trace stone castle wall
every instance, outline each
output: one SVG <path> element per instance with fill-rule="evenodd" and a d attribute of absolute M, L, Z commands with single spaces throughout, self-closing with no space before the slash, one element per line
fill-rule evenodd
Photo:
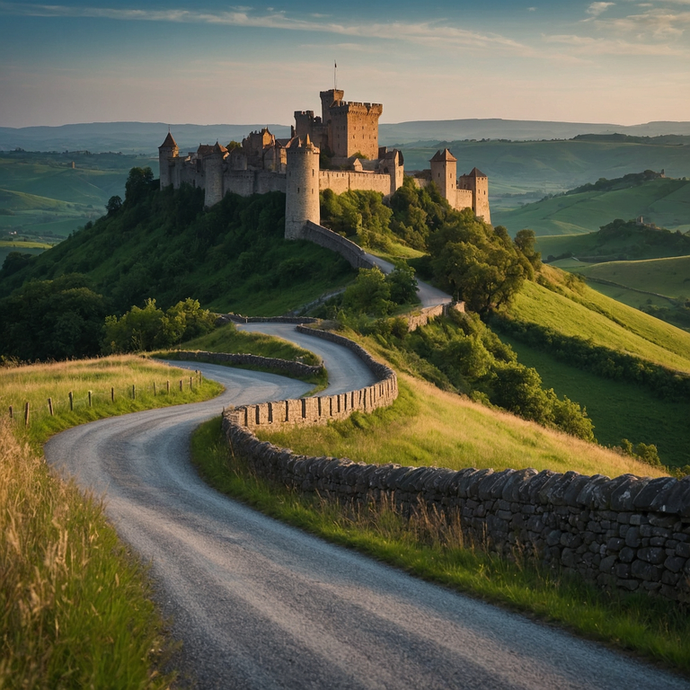
<path fill-rule="evenodd" d="M 320 170 L 320 190 L 331 189 L 334 193 L 339 194 L 352 190 L 374 191 L 382 193 L 384 196 L 388 196 L 395 191 L 392 187 L 395 183 L 390 174 L 371 173 L 348 171 Z"/>
<path fill-rule="evenodd" d="M 690 603 L 690 477 L 680 480 L 666 477 L 653 479 L 624 475 L 613 479 L 600 475 L 591 476 L 529 469 L 496 471 L 470 468 L 457 471 L 441 468 L 355 463 L 348 459 L 300 455 L 256 438 L 252 430 L 287 424 L 318 424 L 347 417 L 355 409 L 365 411 L 392 403 L 397 395 L 396 374 L 374 360 L 353 342 L 349 349 L 360 350 L 380 380 L 373 386 L 339 396 L 267 403 L 230 409 L 223 416 L 223 430 L 235 454 L 245 458 L 253 470 L 262 477 L 305 493 L 317 492 L 322 498 L 363 504 L 385 500 L 394 503 L 403 515 L 410 516 L 422 506 L 450 522 L 459 521 L 465 538 L 473 545 L 508 558 L 520 557 L 582 576 L 586 581 L 608 588 L 657 594 L 672 600 Z M 300 327 L 300 331 L 347 343 L 341 336 Z"/>
<path fill-rule="evenodd" d="M 307 240 L 326 248 L 339 254 L 344 258 L 355 268 L 372 268 L 375 264 L 367 257 L 365 252 L 359 245 L 336 233 L 309 220 L 301 231 L 300 238 Z"/>

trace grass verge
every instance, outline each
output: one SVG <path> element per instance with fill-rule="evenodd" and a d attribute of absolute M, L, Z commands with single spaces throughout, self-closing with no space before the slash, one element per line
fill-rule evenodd
<path fill-rule="evenodd" d="M 194 381 L 194 373 L 132 356 L 117 357 L 0 369 L 0 399 L 5 417 L 0 423 L 0 688 L 169 688 L 174 674 L 158 672 L 175 647 L 165 635 L 165 625 L 155 607 L 145 569 L 118 539 L 114 529 L 108 525 L 101 503 L 92 496 L 82 494 L 73 482 L 60 479 L 52 473 L 39 452 L 40 445 L 53 433 L 94 419 L 144 409 L 207 399 L 221 391 L 219 383 Z M 22 414 L 11 423 L 7 414 L 9 404 L 21 411 L 28 400 L 30 407 L 30 423 L 26 428 Z M 48 412 L 47 397 L 52 398 L 54 416 Z M 70 411 L 68 392 L 72 392 L 73 407 Z M 166 380 L 173 384 L 168 394 Z"/>
<path fill-rule="evenodd" d="M 690 618 L 683 607 L 652 597 L 603 592 L 579 580 L 531 565 L 518 553 L 515 562 L 497 558 L 463 542 L 460 526 L 441 524 L 430 515 L 421 513 L 408 522 L 387 505 L 355 511 L 344 506 L 330 504 L 316 497 L 302 496 L 260 480 L 247 471 L 240 460 L 232 458 L 220 428 L 220 419 L 216 418 L 198 428 L 192 439 L 193 460 L 203 477 L 215 488 L 247 503 L 265 513 L 333 542 L 353 548 L 415 575 L 534 616 L 545 621 L 552 621 L 577 633 L 620 649 L 629 650 L 681 672 L 690 673 Z"/>

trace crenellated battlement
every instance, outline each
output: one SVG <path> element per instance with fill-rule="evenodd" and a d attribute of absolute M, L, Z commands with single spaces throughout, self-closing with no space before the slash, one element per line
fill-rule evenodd
<path fill-rule="evenodd" d="M 399 151 L 378 147 L 378 122 L 383 110 L 383 104 L 343 100 L 345 91 L 333 89 L 320 92 L 322 112 L 320 117 L 311 110 L 294 110 L 295 123 L 290 139 L 278 139 L 265 128 L 249 133 L 239 146 L 235 141 L 227 149 L 218 142 L 214 145 L 201 145 L 187 156 L 180 157 L 178 148 L 170 132 L 159 149 L 161 188 L 171 185 L 176 188 L 185 183 L 204 189 L 206 206 L 218 203 L 228 192 L 243 196 L 280 190 L 286 194 L 286 239 L 304 238 L 308 222 L 320 224 L 319 192 L 327 188 L 339 193 L 354 190 L 371 190 L 389 196 L 402 186 L 404 173 L 403 157 Z M 432 158 L 432 170 L 426 178 L 416 180 L 421 187 L 434 181 L 454 208 L 470 208 L 489 222 L 488 179 L 476 169 L 456 180 L 455 159 L 447 151 Z M 334 169 L 319 169 L 322 155 L 331 160 Z"/>

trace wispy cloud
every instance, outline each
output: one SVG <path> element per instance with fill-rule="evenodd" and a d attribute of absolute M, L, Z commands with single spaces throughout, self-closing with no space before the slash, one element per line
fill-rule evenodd
<path fill-rule="evenodd" d="M 607 9 L 616 4 L 613 2 L 592 2 L 586 10 L 586 13 L 594 17 L 597 17 L 607 10 Z"/>
<path fill-rule="evenodd" d="M 690 50 L 684 46 L 672 46 L 666 43 L 646 43 L 641 41 L 635 42 L 612 38 L 598 38 L 589 36 L 569 35 L 543 35 L 544 42 L 570 46 L 574 53 L 583 57 L 599 55 L 624 56 L 622 55 L 639 56 L 682 57 L 690 57 Z"/>
<path fill-rule="evenodd" d="M 162 10 L 113 8 L 34 4 L 11 2 L 0 2 L 0 14 L 7 14 L 42 17 L 70 17 L 97 18 L 127 21 L 140 21 L 206 24 L 332 34 L 370 38 L 398 40 L 430 45 L 449 44 L 458 48 L 487 48 L 529 52 L 529 47 L 499 34 L 473 31 L 448 25 L 441 19 L 432 22 L 340 23 L 333 21 L 323 21 L 319 15 L 309 15 L 308 19 L 292 17 L 281 11 L 267 11 L 259 14 L 246 7 L 235 7 L 223 12 L 209 12 L 198 10 L 170 9 Z"/>

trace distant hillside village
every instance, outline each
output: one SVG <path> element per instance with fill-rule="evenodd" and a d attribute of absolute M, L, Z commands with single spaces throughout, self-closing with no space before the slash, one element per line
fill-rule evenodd
<path fill-rule="evenodd" d="M 230 192 L 243 196 L 278 191 L 286 193 L 285 237 L 289 239 L 301 239 L 307 222 L 320 223 L 319 191 L 329 189 L 338 194 L 351 190 L 367 190 L 381 192 L 386 198 L 402 186 L 404 173 L 403 154 L 398 150 L 378 146 L 378 122 L 383 110 L 383 105 L 343 101 L 344 90 L 331 89 L 320 92 L 322 116 L 315 116 L 314 111 L 296 111 L 290 139 L 278 139 L 266 129 L 252 133 L 239 144 L 234 142 L 227 148 L 221 145 L 200 145 L 196 151 L 182 157 L 170 131 L 159 149 L 161 189 L 170 185 L 176 188 L 185 183 L 204 189 L 206 206 L 212 206 Z M 417 185 L 423 187 L 433 182 L 454 209 L 471 208 L 478 217 L 490 222 L 488 177 L 475 168 L 467 175 L 457 176 L 457 160 L 447 148 L 436 153 L 430 161 L 430 169 L 411 173 Z"/>

